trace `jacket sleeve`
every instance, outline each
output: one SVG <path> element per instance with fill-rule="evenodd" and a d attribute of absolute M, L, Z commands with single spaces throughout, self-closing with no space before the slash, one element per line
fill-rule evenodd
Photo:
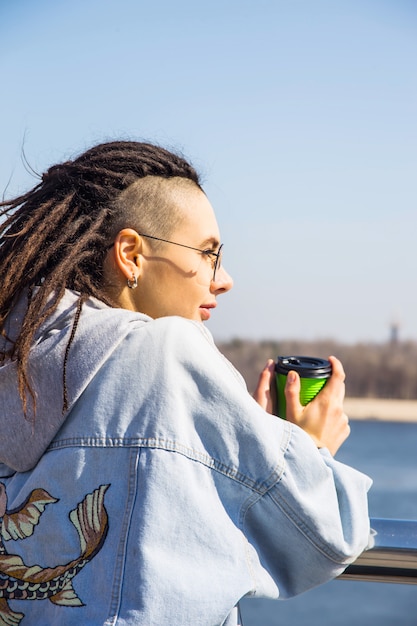
<path fill-rule="evenodd" d="M 255 500 L 248 502 L 244 514 L 244 533 L 254 547 L 261 566 L 269 572 L 278 588 L 280 598 L 291 597 L 337 577 L 369 544 L 369 523 L 367 503 L 367 492 L 372 482 L 368 477 L 352 468 L 336 461 L 326 449 L 318 451 L 307 435 L 297 427 L 292 427 L 292 433 L 284 457 L 284 470 L 280 478 L 267 492 Z M 257 588 L 262 592 L 262 584 Z"/>
<path fill-rule="evenodd" d="M 230 486 L 218 495 L 226 510 L 240 511 L 233 520 L 246 539 L 247 559 L 253 580 L 253 594 L 285 597 L 295 595 L 335 577 L 367 547 L 369 539 L 369 524 L 367 494 L 371 482 L 368 477 L 352 468 L 336 461 L 326 449 L 318 450 L 310 437 L 298 427 L 265 412 L 249 394 L 240 376 L 233 367 L 217 349 L 203 326 L 184 319 L 155 322 L 160 328 L 158 339 L 163 347 L 164 357 L 158 368 L 160 394 L 164 397 L 164 409 L 170 417 L 169 427 L 173 427 L 174 416 L 181 416 L 176 427 L 187 450 L 198 451 L 198 459 L 212 467 Z"/>

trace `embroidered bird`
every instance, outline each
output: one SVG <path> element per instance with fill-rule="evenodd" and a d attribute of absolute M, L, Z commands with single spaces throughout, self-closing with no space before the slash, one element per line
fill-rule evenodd
<path fill-rule="evenodd" d="M 55 604 L 66 606 L 84 606 L 72 587 L 72 580 L 87 563 L 100 551 L 108 532 L 108 518 L 104 503 L 104 494 L 110 485 L 102 485 L 84 498 L 68 516 L 78 532 L 81 550 L 80 556 L 68 563 L 51 568 L 42 568 L 37 565 L 27 566 L 19 555 L 7 553 L 3 541 L 24 539 L 32 535 L 47 504 L 58 502 L 44 489 L 34 489 L 19 509 L 7 510 L 7 496 L 4 484 L 0 484 L 0 626 L 17 626 L 24 617 L 24 613 L 18 613 L 11 610 L 7 600 L 17 599 L 22 600 L 39 600 L 48 599 Z"/>

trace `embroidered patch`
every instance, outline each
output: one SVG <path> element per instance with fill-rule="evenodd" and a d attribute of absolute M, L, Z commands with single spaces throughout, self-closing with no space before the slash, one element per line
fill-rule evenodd
<path fill-rule="evenodd" d="M 71 521 L 78 533 L 81 551 L 80 556 L 68 563 L 51 568 L 42 568 L 37 565 L 27 566 L 20 556 L 7 553 L 3 541 L 24 539 L 32 535 L 46 506 L 59 501 L 43 489 L 34 489 L 19 509 L 7 510 L 7 496 L 4 484 L 0 484 L 0 626 L 18 626 L 26 614 L 12 611 L 8 604 L 8 600 L 39 600 L 48 599 L 55 604 L 66 606 L 85 606 L 73 589 L 72 580 L 87 563 L 92 560 L 102 547 L 108 531 L 108 518 L 104 503 L 104 494 L 110 485 L 102 485 L 84 498 L 69 515 Z"/>

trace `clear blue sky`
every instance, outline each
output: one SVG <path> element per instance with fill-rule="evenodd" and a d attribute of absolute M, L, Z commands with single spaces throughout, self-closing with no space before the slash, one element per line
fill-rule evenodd
<path fill-rule="evenodd" d="M 155 0 L 0 0 L 1 139 L 0 189 L 10 196 L 36 183 L 24 169 L 21 158 L 22 144 L 31 167 L 40 172 L 100 141 L 117 138 L 146 139 L 184 152 L 202 173 L 206 191 L 215 208 L 225 246 L 225 265 L 235 279 L 235 288 L 220 300 L 209 326 L 216 338 L 333 338 L 345 342 L 386 340 L 392 319 L 401 321 L 401 337 L 417 339 L 417 181 L 417 3 L 411 0 Z"/>

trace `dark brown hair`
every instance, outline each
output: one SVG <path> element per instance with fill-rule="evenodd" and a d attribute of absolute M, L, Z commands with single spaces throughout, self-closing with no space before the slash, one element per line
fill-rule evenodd
<path fill-rule="evenodd" d="M 176 209 L 168 204 L 165 180 L 186 179 L 201 190 L 198 173 L 185 159 L 163 148 L 147 143 L 128 141 L 117 141 L 97 145 L 73 160 L 50 167 L 35 187 L 23 195 L 0 203 L 0 214 L 4 219 L 0 224 L 0 324 L 1 334 L 5 336 L 5 321 L 18 297 L 27 289 L 28 305 L 18 336 L 0 354 L 0 363 L 7 358 L 17 361 L 19 391 L 26 415 L 28 392 L 35 403 L 27 372 L 29 352 L 35 332 L 46 318 L 55 310 L 66 288 L 79 292 L 80 298 L 69 346 L 73 337 L 83 301 L 91 295 L 111 306 L 117 306 L 103 290 L 103 262 L 109 246 L 119 230 L 127 225 L 149 229 L 153 218 L 158 236 L 167 236 Z"/>

